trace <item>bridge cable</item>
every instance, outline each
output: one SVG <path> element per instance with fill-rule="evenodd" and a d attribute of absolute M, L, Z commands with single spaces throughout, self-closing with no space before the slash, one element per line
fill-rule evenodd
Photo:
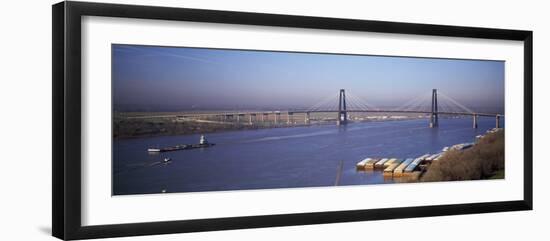
<path fill-rule="evenodd" d="M 306 111 L 316 111 L 322 109 L 323 107 L 327 107 L 325 105 L 330 101 L 334 101 L 334 96 L 331 95 L 326 97 L 320 101 L 318 102 L 314 105 L 306 109 Z M 336 101 L 338 101 L 338 97 L 337 95 Z"/>
<path fill-rule="evenodd" d="M 359 103 L 359 104 L 362 108 L 362 110 L 377 110 L 381 109 L 377 107 L 376 106 L 371 104 L 364 99 L 360 97 L 348 92 L 349 97 L 353 99 L 354 99 L 354 101 Z"/>
<path fill-rule="evenodd" d="M 449 101 L 459 107 L 461 110 L 471 114 L 476 113 L 467 107 L 459 103 L 459 102 L 448 96 L 443 93 L 438 92 L 440 93 L 437 94 L 443 97 L 443 98 Z"/>
<path fill-rule="evenodd" d="M 419 103 L 423 101 L 422 99 L 426 96 L 423 95 L 420 95 L 410 100 L 399 106 L 392 108 L 393 110 L 397 111 L 404 110 L 408 111 L 410 110 Z"/>

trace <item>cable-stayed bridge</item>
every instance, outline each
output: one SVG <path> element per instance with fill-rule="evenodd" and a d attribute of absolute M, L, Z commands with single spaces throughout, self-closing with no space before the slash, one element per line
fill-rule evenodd
<path fill-rule="evenodd" d="M 174 118 L 184 121 L 192 121 L 209 123 L 240 123 L 249 124 L 270 122 L 276 124 L 286 124 L 290 125 L 296 122 L 296 118 L 300 117 L 303 124 L 310 124 L 312 114 L 324 113 L 325 116 L 333 116 L 336 120 L 337 125 L 345 125 L 349 122 L 351 114 L 372 113 L 386 113 L 390 114 L 394 113 L 426 115 L 429 118 L 429 127 L 434 128 L 439 127 L 440 115 L 459 116 L 472 116 L 472 128 L 478 128 L 478 117 L 491 117 L 495 118 L 495 127 L 500 128 L 500 119 L 505 116 L 500 113 L 487 113 L 474 111 L 445 94 L 433 89 L 430 95 L 421 95 L 397 107 L 390 107 L 380 108 L 370 104 L 363 99 L 354 95 L 347 93 L 344 89 L 340 89 L 337 95 L 331 95 L 308 108 L 289 110 L 267 111 L 244 111 L 222 112 L 194 113 L 179 115 L 137 116 L 131 118 Z"/>

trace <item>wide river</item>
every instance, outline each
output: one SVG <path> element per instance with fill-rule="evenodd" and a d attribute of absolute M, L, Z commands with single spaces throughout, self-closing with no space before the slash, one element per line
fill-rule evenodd
<path fill-rule="evenodd" d="M 439 128 L 428 128 L 428 119 L 393 121 L 350 123 L 346 126 L 324 125 L 225 132 L 208 134 L 207 140 L 217 145 L 209 148 L 186 150 L 156 154 L 149 154 L 146 148 L 171 146 L 181 144 L 198 143 L 200 135 L 189 135 L 117 140 L 113 142 L 113 195 L 170 192 L 187 192 L 256 189 L 326 186 L 334 185 L 341 162 L 343 166 L 338 185 L 354 185 L 392 183 L 392 179 L 384 179 L 381 172 L 359 172 L 354 168 L 357 162 L 367 157 L 393 157 L 402 158 L 417 157 L 427 153 L 437 153 L 445 146 L 474 141 L 476 135 L 484 133 L 495 126 L 495 118 L 479 117 L 479 129 L 472 129 L 472 117 L 468 118 L 441 119 Z M 172 158 L 169 164 L 157 164 L 166 157 Z"/>

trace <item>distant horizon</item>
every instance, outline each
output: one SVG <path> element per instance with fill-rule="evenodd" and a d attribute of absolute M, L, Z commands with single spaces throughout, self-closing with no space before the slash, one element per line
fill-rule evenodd
<path fill-rule="evenodd" d="M 334 101 L 329 100 L 330 104 L 337 104 L 337 96 L 339 89 L 344 89 L 357 99 L 363 100 L 374 106 L 400 106 L 421 95 L 420 104 L 428 106 L 431 90 L 435 89 L 463 105 L 476 110 L 504 110 L 504 62 L 495 60 L 473 60 L 336 54 L 283 52 L 259 50 L 240 50 L 112 44 L 113 110 L 119 112 L 166 112 L 212 110 L 267 109 L 306 109 L 334 95 Z"/>

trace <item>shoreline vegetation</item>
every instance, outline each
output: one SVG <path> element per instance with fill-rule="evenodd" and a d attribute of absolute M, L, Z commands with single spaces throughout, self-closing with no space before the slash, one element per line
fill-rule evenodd
<path fill-rule="evenodd" d="M 218 118 L 181 118 L 186 113 L 162 112 L 157 113 L 151 112 L 113 112 L 113 130 L 112 135 L 114 139 L 126 139 L 148 137 L 202 134 L 214 133 L 232 131 L 277 128 L 282 128 L 325 125 L 330 124 L 334 125 L 336 121 L 335 115 L 325 114 L 320 114 L 312 115 L 307 124 L 305 121 L 305 117 L 297 114 L 293 115 L 292 120 L 289 122 L 285 113 L 282 112 L 277 122 L 274 118 L 274 114 L 263 120 L 256 120 L 250 121 L 248 117 L 238 121 L 234 119 L 228 120 L 221 120 Z M 399 115 L 381 113 L 376 115 L 350 115 L 349 122 L 370 122 L 389 121 L 406 120 L 428 118 L 426 115 L 413 115 L 409 114 Z"/>
<path fill-rule="evenodd" d="M 504 179 L 505 174 L 504 149 L 505 136 L 503 128 L 494 128 L 481 135 L 476 136 L 476 141 L 472 143 L 458 143 L 451 146 L 446 146 L 438 153 L 428 153 L 419 157 L 399 159 L 397 158 L 382 158 L 378 157 L 370 158 L 365 158 L 356 164 L 356 171 L 369 173 L 372 172 L 383 172 L 383 176 L 385 180 L 393 180 L 393 183 L 407 183 L 430 182 L 453 181 L 473 180 Z"/>
<path fill-rule="evenodd" d="M 454 181 L 471 180 L 500 179 L 504 179 L 504 131 L 502 129 L 492 133 L 488 133 L 476 142 L 474 146 L 465 150 L 450 150 L 445 153 L 439 161 L 433 162 L 424 174 L 420 178 L 420 182 Z"/>

